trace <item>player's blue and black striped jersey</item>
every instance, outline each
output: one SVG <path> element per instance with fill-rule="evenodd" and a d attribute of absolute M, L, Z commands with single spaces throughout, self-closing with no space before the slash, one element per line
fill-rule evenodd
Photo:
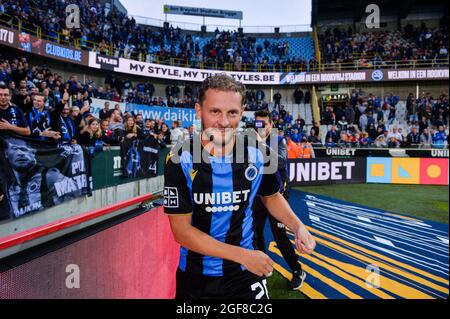
<path fill-rule="evenodd" d="M 164 209 L 167 214 L 192 214 L 192 225 L 217 240 L 225 243 L 253 250 L 256 246 L 252 206 L 254 200 L 257 195 L 269 196 L 279 192 L 279 185 L 275 174 L 263 174 L 267 171 L 266 158 L 268 153 L 264 147 L 249 146 L 246 137 L 238 136 L 233 153 L 225 157 L 216 157 L 206 154 L 201 161 L 195 161 L 193 155 L 194 141 L 187 141 L 182 149 L 175 150 L 168 155 L 165 168 Z M 181 247 L 179 268 L 183 271 L 209 276 L 227 276 L 245 270 L 241 265 L 231 261 L 209 256 L 205 256 Z M 245 141 L 241 152 L 236 151 L 239 140 Z M 200 152 L 206 152 L 201 146 Z M 271 158 L 276 161 L 276 157 Z"/>

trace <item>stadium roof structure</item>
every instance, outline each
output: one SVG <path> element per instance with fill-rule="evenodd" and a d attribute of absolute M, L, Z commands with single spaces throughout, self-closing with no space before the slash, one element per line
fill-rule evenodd
<path fill-rule="evenodd" d="M 367 15 L 366 8 L 369 4 L 375 4 L 379 5 L 381 18 L 398 19 L 407 19 L 413 16 L 416 17 L 422 16 L 425 18 L 441 18 L 446 15 L 448 16 L 448 12 L 449 6 L 447 1 L 431 0 L 365 0 L 361 1 L 347 0 L 312 0 L 312 15 L 311 26 L 319 25 L 323 22 L 328 21 L 347 21 L 351 23 L 359 22 Z"/>

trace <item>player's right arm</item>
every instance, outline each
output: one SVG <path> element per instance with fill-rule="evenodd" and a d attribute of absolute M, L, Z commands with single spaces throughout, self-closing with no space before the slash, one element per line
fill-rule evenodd
<path fill-rule="evenodd" d="M 222 242 L 217 240 L 208 234 L 200 230 L 192 225 L 192 212 L 193 210 L 190 191 L 187 185 L 187 181 L 180 164 L 172 161 L 169 153 L 165 168 L 164 193 L 164 212 L 169 215 L 169 219 L 172 231 L 175 239 L 180 245 L 189 250 L 205 256 L 209 256 L 229 260 L 242 265 L 251 272 L 259 276 L 265 275 L 269 273 L 273 270 L 273 262 L 267 255 L 260 251 L 249 250 Z"/>

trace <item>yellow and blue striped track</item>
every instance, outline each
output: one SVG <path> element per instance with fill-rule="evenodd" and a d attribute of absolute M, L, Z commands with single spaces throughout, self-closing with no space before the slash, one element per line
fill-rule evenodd
<path fill-rule="evenodd" d="M 449 254 L 448 225 L 415 219 L 410 217 L 378 210 L 321 196 L 313 195 L 297 191 L 291 191 L 289 201 L 293 209 L 306 225 L 317 241 L 317 247 L 312 255 L 300 255 L 300 261 L 307 274 L 306 282 L 301 291 L 310 298 L 319 299 L 371 299 L 375 298 L 392 299 L 441 299 L 449 297 Z M 268 251 L 270 256 L 275 262 L 275 269 L 288 279 L 292 276 L 275 243 L 267 222 L 265 232 L 269 247 Z M 287 231 L 292 242 L 294 238 L 293 232 Z"/>

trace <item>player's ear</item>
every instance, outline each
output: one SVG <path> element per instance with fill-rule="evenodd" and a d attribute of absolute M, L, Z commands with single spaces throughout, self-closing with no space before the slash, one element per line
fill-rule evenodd
<path fill-rule="evenodd" d="M 202 120 L 202 108 L 200 104 L 199 103 L 195 103 L 195 109 L 196 115 L 198 120 Z"/>

